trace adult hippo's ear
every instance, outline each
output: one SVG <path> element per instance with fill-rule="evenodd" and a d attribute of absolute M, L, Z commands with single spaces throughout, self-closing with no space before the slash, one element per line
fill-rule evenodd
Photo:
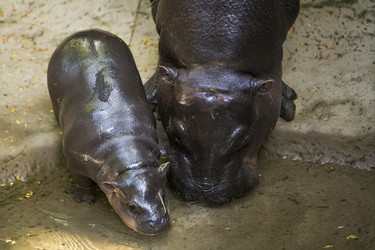
<path fill-rule="evenodd" d="M 158 169 L 158 172 L 163 176 L 165 176 L 169 169 L 169 162 L 164 162 L 166 163 L 161 164 Z"/>
<path fill-rule="evenodd" d="M 149 104 L 149 106 L 153 113 L 154 112 L 155 112 L 157 108 L 157 91 L 156 78 L 156 74 L 155 72 L 149 80 L 148 80 L 144 86 L 144 87 L 146 94 L 147 100 Z"/>
<path fill-rule="evenodd" d="M 257 81 L 255 85 L 256 85 L 256 92 L 260 94 L 265 93 L 266 93 L 271 89 L 274 82 L 274 80 L 270 79 L 268 80 L 261 80 Z"/>

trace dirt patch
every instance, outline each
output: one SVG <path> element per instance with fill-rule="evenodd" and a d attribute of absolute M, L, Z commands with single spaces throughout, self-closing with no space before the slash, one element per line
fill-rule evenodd
<path fill-rule="evenodd" d="M 148 237 L 140 235 L 127 228 L 112 210 L 104 195 L 100 194 L 99 200 L 93 205 L 74 202 L 71 197 L 63 192 L 70 182 L 69 175 L 64 167 L 59 167 L 53 175 L 46 177 L 38 177 L 31 181 L 25 182 L 15 181 L 13 185 L 0 187 L 0 249 L 191 249 L 322 249 L 326 248 L 341 249 L 371 249 L 375 243 L 375 173 L 341 166 L 304 164 L 277 160 L 268 160 L 263 155 L 260 160 L 260 171 L 262 175 L 260 185 L 252 192 L 241 198 L 219 207 L 207 207 L 202 204 L 187 204 L 179 199 L 169 190 L 168 195 L 170 202 L 172 225 L 170 229 L 160 236 Z"/>

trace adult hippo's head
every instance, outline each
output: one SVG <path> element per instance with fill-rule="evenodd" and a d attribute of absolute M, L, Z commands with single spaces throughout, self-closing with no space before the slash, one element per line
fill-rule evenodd
<path fill-rule="evenodd" d="M 256 170 L 257 152 L 267 135 L 271 133 L 279 117 L 282 89 L 282 81 L 271 75 L 254 76 L 246 72 L 239 72 L 218 66 L 182 68 L 175 68 L 167 66 L 159 66 L 156 82 L 158 86 L 157 102 L 161 121 L 168 135 L 170 146 L 169 160 L 170 168 L 168 175 L 169 181 L 185 200 L 201 200 L 208 203 L 220 204 L 243 194 L 254 187 L 258 182 L 258 174 Z"/>

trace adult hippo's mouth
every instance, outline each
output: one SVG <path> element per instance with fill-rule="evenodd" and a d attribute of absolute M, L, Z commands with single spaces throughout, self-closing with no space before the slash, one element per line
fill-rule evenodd
<path fill-rule="evenodd" d="M 201 201 L 211 205 L 219 205 L 227 202 L 235 198 L 243 195 L 248 191 L 254 188 L 259 183 L 259 175 L 256 166 L 256 160 L 253 160 L 249 157 L 244 156 L 248 147 L 244 146 L 236 152 L 227 160 L 219 156 L 216 163 L 203 163 L 196 159 L 191 161 L 192 157 L 175 149 L 171 151 L 167 158 L 170 163 L 168 175 L 168 180 L 171 187 L 177 191 L 180 197 L 187 201 Z"/>
<path fill-rule="evenodd" d="M 187 201 L 201 201 L 211 205 L 219 205 L 227 202 L 235 198 L 244 195 L 249 190 L 254 188 L 259 183 L 259 176 L 256 168 L 243 162 L 230 162 L 227 164 L 220 164 L 220 166 L 212 166 L 211 169 L 215 169 L 220 171 L 213 171 L 211 175 L 199 175 L 200 171 L 190 171 L 192 165 L 185 160 L 187 159 L 184 155 L 179 157 L 175 154 L 169 156 L 170 163 L 170 169 L 168 175 L 168 180 L 171 187 L 175 189 L 182 198 Z M 195 163 L 195 169 L 207 169 L 207 166 L 197 165 Z M 197 172 L 199 176 L 196 175 Z"/>

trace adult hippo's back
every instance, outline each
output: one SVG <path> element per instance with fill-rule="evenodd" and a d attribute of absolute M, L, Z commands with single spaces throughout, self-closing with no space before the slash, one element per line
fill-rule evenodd
<path fill-rule="evenodd" d="M 149 101 L 157 104 L 161 120 L 169 138 L 170 146 L 169 160 L 171 164 L 168 176 L 170 184 L 187 200 L 199 200 L 219 204 L 241 195 L 255 186 L 258 182 L 258 174 L 256 170 L 257 153 L 261 145 L 273 129 L 279 116 L 287 120 L 292 120 L 295 112 L 294 100 L 297 94 L 281 80 L 282 47 L 288 31 L 298 15 L 299 7 L 299 0 L 204 0 L 151 0 L 153 17 L 160 37 L 159 46 L 159 66 L 154 76 L 147 86 L 148 90 L 157 90 L 149 94 Z"/>
<path fill-rule="evenodd" d="M 166 199 L 158 161 L 159 151 L 157 141 L 154 116 L 149 108 L 139 74 L 132 55 L 126 44 L 117 36 L 101 30 L 86 30 L 74 34 L 65 39 L 57 48 L 53 54 L 50 61 L 47 74 L 49 91 L 56 118 L 63 135 L 63 151 L 68 165 L 76 177 L 77 186 L 71 191 L 77 201 L 95 201 L 92 191 L 95 183 L 106 195 L 110 204 L 125 224 L 136 231 L 145 234 L 156 234 L 166 229 L 169 225 L 168 203 Z"/>

